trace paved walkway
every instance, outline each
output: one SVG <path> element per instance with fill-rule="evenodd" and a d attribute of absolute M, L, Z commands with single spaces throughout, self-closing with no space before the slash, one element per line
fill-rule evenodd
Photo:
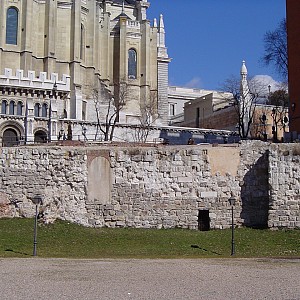
<path fill-rule="evenodd" d="M 55 300 L 66 299 L 110 299 L 114 300 L 133 299 L 161 300 L 192 299 L 206 299 L 223 300 L 245 299 L 300 300 L 300 260 L 264 259 L 214 259 L 182 260 L 85 260 L 51 259 L 30 258 L 28 259 L 0 259 L 0 296 L 2 300 L 11 299 L 15 300 L 20 299 L 24 300 L 31 299 Z"/>

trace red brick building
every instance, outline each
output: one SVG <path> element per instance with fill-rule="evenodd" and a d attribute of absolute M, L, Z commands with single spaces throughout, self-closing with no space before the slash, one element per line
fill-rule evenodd
<path fill-rule="evenodd" d="M 297 132 L 299 137 L 300 131 L 300 21 L 300 0 L 286 0 L 287 26 L 288 48 L 288 80 L 289 86 L 290 108 L 290 132 Z"/>

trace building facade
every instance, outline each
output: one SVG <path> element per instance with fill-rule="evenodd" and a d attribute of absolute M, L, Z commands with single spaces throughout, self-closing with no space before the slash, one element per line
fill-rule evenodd
<path fill-rule="evenodd" d="M 93 133 L 94 124 L 113 114 L 107 110 L 113 105 L 118 124 L 138 124 L 143 114 L 143 110 L 151 105 L 151 112 L 157 124 L 165 125 L 168 121 L 168 65 L 170 61 L 165 44 L 165 30 L 162 16 L 151 24 L 147 17 L 147 10 L 151 4 L 147 1 L 127 0 L 70 0 L 62 1 L 34 0 L 30 1 L 20 0 L 2 0 L 0 4 L 0 75 L 1 105 L 0 136 L 3 145 L 9 145 L 23 141 L 27 143 L 42 140 L 52 141 L 58 139 L 60 132 L 67 132 L 70 126 L 75 132 L 84 126 Z"/>
<path fill-rule="evenodd" d="M 300 73 L 300 41 L 299 37 L 300 33 L 299 19 L 300 11 L 300 2 L 296 0 L 286 0 L 287 27 L 287 34 L 288 56 L 288 83 L 290 102 L 290 130 L 293 134 L 293 138 L 299 138 L 300 132 L 300 103 L 298 99 L 300 98 L 300 87 L 299 83 Z"/>

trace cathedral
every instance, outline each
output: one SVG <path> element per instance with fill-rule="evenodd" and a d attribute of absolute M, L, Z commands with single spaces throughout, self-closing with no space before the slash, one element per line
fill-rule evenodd
<path fill-rule="evenodd" d="M 151 23 L 147 18 L 147 10 L 151 4 L 145 0 L 1 0 L 0 5 L 1 18 L 0 37 L 0 83 L 1 97 L 0 138 L 3 146 L 55 141 L 60 139 L 85 138 L 89 134 L 97 138 L 107 140 L 114 135 L 107 131 L 106 124 L 131 125 L 149 124 L 163 126 L 168 124 L 168 65 L 170 61 L 165 43 L 165 29 L 162 15 Z"/>

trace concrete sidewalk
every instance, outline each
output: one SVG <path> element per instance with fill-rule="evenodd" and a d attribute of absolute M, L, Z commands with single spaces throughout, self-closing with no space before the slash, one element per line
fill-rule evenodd
<path fill-rule="evenodd" d="M 12 299 L 16 300 L 39 299 L 48 300 L 59 299 L 140 299 L 160 299 L 213 299 L 217 300 L 234 299 L 252 299 L 293 300 L 300 299 L 300 259 L 291 260 L 275 259 L 238 259 L 156 260 L 87 260 L 30 258 L 28 259 L 0 259 L 0 296 L 2 300 Z"/>

